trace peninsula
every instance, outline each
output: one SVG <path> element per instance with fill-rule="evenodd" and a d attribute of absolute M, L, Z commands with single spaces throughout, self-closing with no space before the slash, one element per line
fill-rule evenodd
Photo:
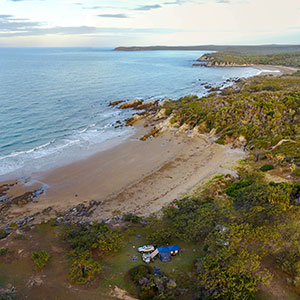
<path fill-rule="evenodd" d="M 122 47 L 118 47 L 113 50 L 116 51 L 168 51 L 172 50 L 181 51 L 223 51 L 228 52 L 253 53 L 262 53 L 266 54 L 285 53 L 292 53 L 300 51 L 300 45 L 279 45 L 273 44 L 275 45 L 210 45 L 188 46 L 142 46 Z"/>

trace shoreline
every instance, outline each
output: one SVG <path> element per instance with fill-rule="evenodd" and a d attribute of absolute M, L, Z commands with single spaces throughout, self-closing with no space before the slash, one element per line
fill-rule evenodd
<path fill-rule="evenodd" d="M 30 216 L 34 216 L 33 223 L 39 223 L 55 217 L 80 204 L 88 205 L 91 200 L 98 203 L 92 215 L 85 219 L 89 221 L 109 219 L 117 211 L 124 213 L 132 213 L 143 216 L 159 212 L 163 206 L 191 191 L 194 187 L 215 174 L 224 173 L 230 173 L 229 167 L 236 161 L 245 157 L 245 153 L 240 150 L 233 150 L 228 147 L 218 145 L 206 136 L 167 131 L 163 134 L 145 141 L 139 140 L 148 130 L 142 126 L 142 120 L 137 123 L 137 132 L 134 137 L 111 149 L 96 154 L 86 159 L 49 171 L 34 174 L 31 179 L 33 185 L 19 184 L 11 188 L 8 194 L 11 198 L 17 197 L 27 192 L 38 189 L 45 185 L 49 186 L 45 193 L 23 205 L 11 205 L 6 216 L 1 216 L 0 226 Z"/>
<path fill-rule="evenodd" d="M 169 131 L 155 138 L 151 138 L 144 141 L 138 140 L 150 130 L 144 127 L 144 119 L 134 125 L 136 132 L 120 144 L 72 163 L 49 170 L 34 172 L 27 181 L 15 184 L 15 180 L 0 182 L 0 197 L 3 184 L 14 184 L 9 190 L 7 194 L 8 199 L 22 198 L 20 204 L 9 206 L 8 215 L 0 216 L 0 227 L 11 222 L 34 215 L 33 223 L 38 223 L 55 217 L 79 205 L 88 205 L 92 201 L 97 202 L 97 207 L 93 207 L 93 214 L 85 219 L 90 220 L 101 220 L 108 219 L 118 211 L 122 213 L 133 213 L 143 216 L 159 212 L 163 206 L 191 191 L 195 187 L 215 174 L 222 173 L 230 173 L 229 168 L 237 161 L 245 157 L 245 152 L 216 144 L 213 139 L 203 135 L 195 135 L 191 132 Z M 278 66 L 269 66 L 253 65 L 252 67 L 262 71 L 260 75 L 275 75 L 290 74 L 298 69 Z M 22 196 L 28 193 L 32 193 L 25 201 Z M 35 197 L 39 190 L 44 190 L 41 194 Z M 0 201 L 0 214 L 2 209 Z"/>

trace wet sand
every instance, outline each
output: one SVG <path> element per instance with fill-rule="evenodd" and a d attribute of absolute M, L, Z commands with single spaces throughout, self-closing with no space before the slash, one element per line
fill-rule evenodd
<path fill-rule="evenodd" d="M 235 150 L 216 144 L 210 139 L 202 135 L 195 136 L 185 133 L 177 133 L 169 131 L 155 138 L 151 138 L 145 141 L 139 140 L 150 128 L 143 128 L 142 121 L 137 128 L 136 135 L 122 144 L 81 161 L 46 172 L 34 174 L 30 180 L 34 182 L 34 186 L 19 184 L 10 191 L 11 196 L 30 190 L 44 184 L 48 186 L 47 193 L 22 206 L 12 205 L 5 216 L 1 218 L 0 224 L 6 224 L 14 220 L 40 212 L 50 207 L 52 208 L 51 212 L 39 216 L 34 222 L 39 222 L 54 217 L 70 208 L 82 203 L 87 203 L 91 200 L 102 201 L 92 215 L 90 219 L 101 220 L 111 217 L 113 213 L 125 213 L 130 212 L 144 216 L 160 211 L 163 206 L 191 191 L 196 186 L 216 173 L 230 172 L 227 168 L 231 163 L 244 157 L 244 152 L 240 150 Z"/>

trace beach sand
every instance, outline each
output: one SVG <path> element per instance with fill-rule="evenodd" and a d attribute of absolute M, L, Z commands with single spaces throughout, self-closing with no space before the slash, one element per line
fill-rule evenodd
<path fill-rule="evenodd" d="M 298 69 L 293 67 L 282 66 L 264 65 L 252 65 L 250 66 L 261 71 L 261 74 L 259 75 L 271 75 L 276 76 L 287 75 L 292 74 L 298 71 Z"/>
<path fill-rule="evenodd" d="M 227 169 L 231 163 L 244 157 L 244 152 L 240 150 L 233 150 L 227 147 L 216 144 L 206 136 L 201 135 L 195 136 L 191 134 L 168 131 L 156 138 L 151 138 L 145 141 L 138 140 L 150 129 L 143 127 L 143 121 L 138 124 L 135 136 L 129 139 L 122 144 L 88 158 L 47 172 L 34 174 L 30 179 L 35 185 L 27 185 L 18 184 L 9 191 L 9 196 L 14 197 L 30 190 L 39 188 L 43 184 L 49 185 L 45 194 L 22 206 L 12 205 L 5 216 L 1 216 L 1 225 L 42 211 L 50 207 L 51 211 L 36 217 L 34 222 L 40 222 L 56 216 L 70 208 L 82 203 L 87 203 L 91 200 L 102 201 L 91 216 L 92 220 L 102 220 L 111 217 L 114 212 L 125 213 L 131 212 L 143 216 L 159 212 L 163 206 L 191 191 L 196 186 L 216 173 L 227 173 L 231 171 Z"/>

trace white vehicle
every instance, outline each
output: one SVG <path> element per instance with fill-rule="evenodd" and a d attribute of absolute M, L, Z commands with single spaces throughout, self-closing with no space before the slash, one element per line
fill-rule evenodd
<path fill-rule="evenodd" d="M 142 259 L 145 263 L 149 264 L 151 261 L 151 254 L 149 253 L 145 253 L 144 255 L 143 253 Z"/>
<path fill-rule="evenodd" d="M 138 248 L 138 252 L 142 253 L 146 253 L 151 252 L 155 250 L 155 247 L 152 245 L 145 245 L 143 246 Z"/>

